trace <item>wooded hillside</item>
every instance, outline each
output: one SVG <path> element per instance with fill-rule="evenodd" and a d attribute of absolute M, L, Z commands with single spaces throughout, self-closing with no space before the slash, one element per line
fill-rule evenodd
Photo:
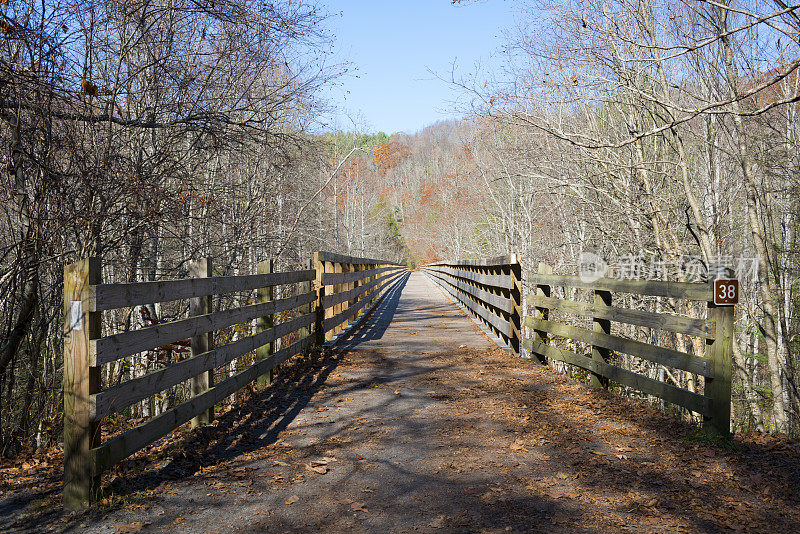
<path fill-rule="evenodd" d="M 331 62 L 327 52 L 326 14 L 311 4 L 285 1 L 266 4 L 249 0 L 144 2 L 123 0 L 36 2 L 12 0 L 0 6 L 0 142 L 3 163 L 0 244 L 0 454 L 13 456 L 23 448 L 45 447 L 61 440 L 62 294 L 63 265 L 93 255 L 103 259 L 105 281 L 130 282 L 187 277 L 188 261 L 211 256 L 215 275 L 254 274 L 257 262 L 278 257 L 277 269 L 297 268 L 313 251 L 327 248 L 367 256 L 403 258 L 402 249 L 388 231 L 391 226 L 375 190 L 351 177 L 357 165 L 351 157 L 368 151 L 387 136 L 348 135 L 324 136 L 311 131 L 325 106 L 317 93 L 345 73 L 348 66 Z M 149 304 L 117 315 L 102 326 L 108 334 L 172 320 L 188 310 Z M 157 362 L 147 353 L 127 361 L 104 377 L 109 383 L 153 370 Z M 132 419 L 153 416 L 177 399 L 164 399 L 163 406 L 139 405 L 129 414 Z M 230 329 L 217 335 L 228 338 L 237 334 Z"/>
<path fill-rule="evenodd" d="M 472 107 L 465 122 L 429 129 L 410 142 L 412 155 L 393 171 L 395 185 L 410 191 L 413 208 L 400 193 L 396 200 L 412 255 L 420 259 L 478 257 L 502 251 L 520 252 L 530 272 L 544 261 L 561 274 L 575 274 L 583 261 L 608 266 L 607 276 L 650 279 L 702 281 L 718 266 L 730 268 L 743 284 L 744 298 L 737 308 L 735 364 L 735 426 L 740 429 L 767 429 L 797 434 L 800 430 L 798 330 L 798 104 L 800 97 L 800 20 L 795 7 L 780 2 L 624 1 L 604 2 L 529 2 L 504 51 L 508 58 L 507 77 L 478 72 L 473 78 L 451 80 L 471 97 Z M 665 377 L 690 387 L 703 387 L 695 376 Z M 692 341 L 675 335 L 669 342 L 684 351 Z M 672 309 L 678 313 L 700 317 L 698 310 Z M 664 371 L 652 367 L 653 378 L 665 379 Z M 695 342 L 691 350 L 702 356 L 703 346 Z M 637 333 L 644 337 L 664 334 L 648 330 Z"/>
<path fill-rule="evenodd" d="M 610 276 L 681 281 L 705 281 L 718 263 L 738 271 L 744 295 L 736 310 L 734 353 L 734 428 L 800 434 L 800 368 L 798 275 L 800 43 L 798 9 L 779 0 L 726 2 L 641 0 L 528 2 L 520 9 L 520 26 L 508 36 L 506 72 L 450 80 L 470 100 L 461 120 L 436 123 L 415 134 L 323 133 L 319 120 L 327 105 L 319 93 L 346 75 L 349 66 L 332 60 L 326 13 L 314 5 L 286 0 L 267 3 L 246 0 L 149 2 L 137 0 L 41 1 L 9 0 L 0 4 L 0 181 L 0 453 L 9 456 L 58 443 L 61 434 L 62 266 L 89 255 L 103 257 L 103 279 L 126 283 L 185 277 L 189 261 L 212 256 L 216 275 L 254 273 L 258 262 L 277 257 L 279 268 L 298 269 L 312 251 L 323 249 L 420 265 L 436 260 L 519 253 L 527 273 L 546 262 L 558 274 L 576 274 L 586 261 L 601 261 Z M 103 326 L 109 334 L 154 324 L 186 314 L 184 308 L 150 305 L 116 315 Z M 656 364 L 630 358 L 623 363 L 654 378 L 699 391 L 704 380 L 688 372 L 670 374 Z M 703 343 L 685 336 L 634 327 L 627 334 L 703 356 Z M 156 363 L 146 355 L 133 358 L 104 378 L 109 381 L 148 373 Z M 627 304 L 699 318 L 702 310 L 654 300 Z M 135 419 L 152 417 L 176 400 L 165 398 L 161 406 L 137 404 L 128 415 Z M 238 335 L 233 327 L 216 335 L 228 340 Z"/>

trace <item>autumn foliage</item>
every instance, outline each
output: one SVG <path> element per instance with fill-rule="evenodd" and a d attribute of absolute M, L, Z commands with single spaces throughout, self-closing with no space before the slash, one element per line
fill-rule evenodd
<path fill-rule="evenodd" d="M 384 173 L 388 170 L 395 167 L 411 154 L 409 146 L 395 141 L 379 144 L 373 151 L 372 158 L 373 164 L 377 167 L 379 171 Z"/>

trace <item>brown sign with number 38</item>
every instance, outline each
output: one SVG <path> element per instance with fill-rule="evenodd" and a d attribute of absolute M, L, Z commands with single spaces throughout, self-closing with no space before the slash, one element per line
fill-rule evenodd
<path fill-rule="evenodd" d="M 715 305 L 720 306 L 732 306 L 738 303 L 739 297 L 739 282 L 735 279 L 715 279 L 713 286 L 714 295 L 713 300 Z"/>

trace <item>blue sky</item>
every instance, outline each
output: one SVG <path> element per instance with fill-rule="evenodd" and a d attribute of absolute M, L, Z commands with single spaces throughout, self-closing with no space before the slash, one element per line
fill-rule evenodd
<path fill-rule="evenodd" d="M 352 130 L 354 126 L 349 117 L 355 118 L 355 128 L 372 132 L 383 131 L 390 134 L 400 131 L 413 133 L 433 122 L 455 116 L 453 101 L 458 99 L 459 93 L 433 75 L 428 70 L 448 78 L 455 60 L 459 72 L 464 75 L 474 72 L 479 62 L 482 70 L 494 70 L 501 62 L 495 53 L 504 42 L 503 34 L 515 25 L 515 2 L 489 0 L 454 6 L 450 0 L 400 0 L 392 1 L 320 0 L 334 16 L 328 24 L 335 37 L 335 54 L 338 60 L 348 60 L 356 70 L 341 81 L 341 86 L 324 95 L 342 111 L 329 118 L 331 129 Z"/>

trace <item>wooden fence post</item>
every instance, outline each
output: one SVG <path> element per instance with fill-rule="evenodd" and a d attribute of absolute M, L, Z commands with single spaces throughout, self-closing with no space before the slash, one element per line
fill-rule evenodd
<path fill-rule="evenodd" d="M 594 307 L 612 306 L 612 292 L 603 290 L 594 290 Z M 594 311 L 592 318 L 593 324 L 592 328 L 593 332 L 611 335 L 611 321 L 606 319 L 600 319 L 594 316 Z M 601 362 L 606 362 L 611 355 L 611 351 L 605 348 L 592 345 L 592 359 Z M 589 376 L 592 387 L 602 387 L 607 388 L 609 384 L 609 380 L 601 375 L 590 371 Z"/>
<path fill-rule="evenodd" d="M 307 281 L 300 284 L 300 291 L 303 295 L 314 290 L 314 281 Z M 311 314 L 314 310 L 314 303 L 312 302 L 302 307 L 300 311 L 301 314 Z M 304 327 L 299 330 L 299 336 L 301 340 L 311 335 L 311 327 Z M 300 267 L 305 270 L 309 270 L 314 269 L 314 265 L 313 260 L 308 260 Z"/>
<path fill-rule="evenodd" d="M 716 332 L 714 340 L 708 340 L 706 347 L 706 357 L 710 359 L 712 378 L 706 378 L 705 383 L 704 395 L 710 399 L 710 416 L 704 418 L 703 428 L 709 428 L 726 437 L 730 436 L 731 398 L 732 361 L 734 329 L 734 306 L 717 306 L 709 301 L 708 306 L 707 318 L 716 322 Z"/>
<path fill-rule="evenodd" d="M 350 287 L 351 289 L 355 289 L 363 284 L 363 280 L 357 280 L 352 283 Z M 355 306 L 358 302 L 358 297 L 355 297 L 348 302 L 348 307 Z M 364 270 L 364 265 L 353 265 L 353 271 L 360 271 Z M 350 319 L 350 323 L 354 322 L 356 318 L 354 317 Z"/>
<path fill-rule="evenodd" d="M 318 251 L 314 253 L 315 283 L 315 288 L 317 295 L 315 303 L 316 316 L 315 325 L 315 345 L 320 346 L 324 345 L 325 341 L 324 321 L 325 317 L 324 301 L 325 287 L 323 284 L 323 276 L 325 271 L 324 252 Z"/>
<path fill-rule="evenodd" d="M 551 297 L 551 286 L 543 284 L 535 284 L 534 310 L 533 321 L 534 323 L 532 340 L 534 348 L 536 343 L 547 344 L 548 336 L 545 332 L 537 329 L 540 321 L 549 319 L 549 308 L 545 307 L 536 306 L 535 297 Z M 549 265 L 540 262 L 538 266 L 537 274 L 544 275 L 552 274 L 553 270 Z M 544 364 L 548 363 L 546 357 L 533 351 L 539 361 Z"/>
<path fill-rule="evenodd" d="M 332 266 L 332 272 L 338 274 L 345 273 L 344 264 L 335 261 Z M 345 303 L 340 303 L 335 305 L 334 305 L 331 311 L 331 316 L 335 316 L 344 311 Z M 340 323 L 331 330 L 328 337 L 325 338 L 329 340 L 340 333 L 342 329 L 342 324 Z M 333 294 L 341 292 L 345 286 L 344 284 L 333 284 Z"/>
<path fill-rule="evenodd" d="M 63 379 L 64 401 L 64 507 L 69 510 L 76 510 L 88 505 L 97 497 L 100 485 L 100 474 L 93 464 L 90 451 L 100 443 L 100 422 L 90 422 L 90 395 L 100 392 L 101 378 L 101 367 L 91 365 L 90 352 L 90 341 L 101 337 L 101 313 L 91 311 L 92 291 L 90 287 L 101 283 L 101 264 L 99 258 L 87 258 L 64 267 L 63 318 L 63 350 L 64 366 Z"/>
<path fill-rule="evenodd" d="M 257 300 L 258 304 L 270 302 L 274 300 L 274 286 L 258 288 L 257 293 Z M 275 342 L 271 342 L 257 348 L 256 353 L 256 360 L 259 361 L 263 360 L 274 354 Z M 270 315 L 257 318 L 257 332 L 262 332 L 274 327 L 274 320 L 273 315 Z M 256 387 L 260 390 L 271 384 L 274 378 L 273 369 L 258 377 Z M 257 268 L 257 274 L 274 273 L 274 260 L 268 260 L 258 263 Z"/>
<path fill-rule="evenodd" d="M 511 254 L 511 274 L 513 281 L 513 288 L 511 289 L 510 296 L 513 303 L 513 310 L 510 319 L 512 333 L 511 346 L 517 356 L 521 355 L 522 341 L 522 273 L 521 260 L 519 254 Z"/>
<path fill-rule="evenodd" d="M 214 384 L 214 370 L 210 369 L 191 379 L 191 388 L 192 396 L 197 396 L 209 390 Z M 213 346 L 213 331 L 191 337 L 191 355 L 194 357 L 209 351 Z M 189 315 L 193 316 L 209 314 L 212 310 L 212 295 L 190 298 L 189 309 Z M 212 258 L 203 258 L 189 264 L 189 277 L 203 278 L 212 276 Z M 212 422 L 214 417 L 214 406 L 194 417 L 191 421 L 192 428 Z"/>

